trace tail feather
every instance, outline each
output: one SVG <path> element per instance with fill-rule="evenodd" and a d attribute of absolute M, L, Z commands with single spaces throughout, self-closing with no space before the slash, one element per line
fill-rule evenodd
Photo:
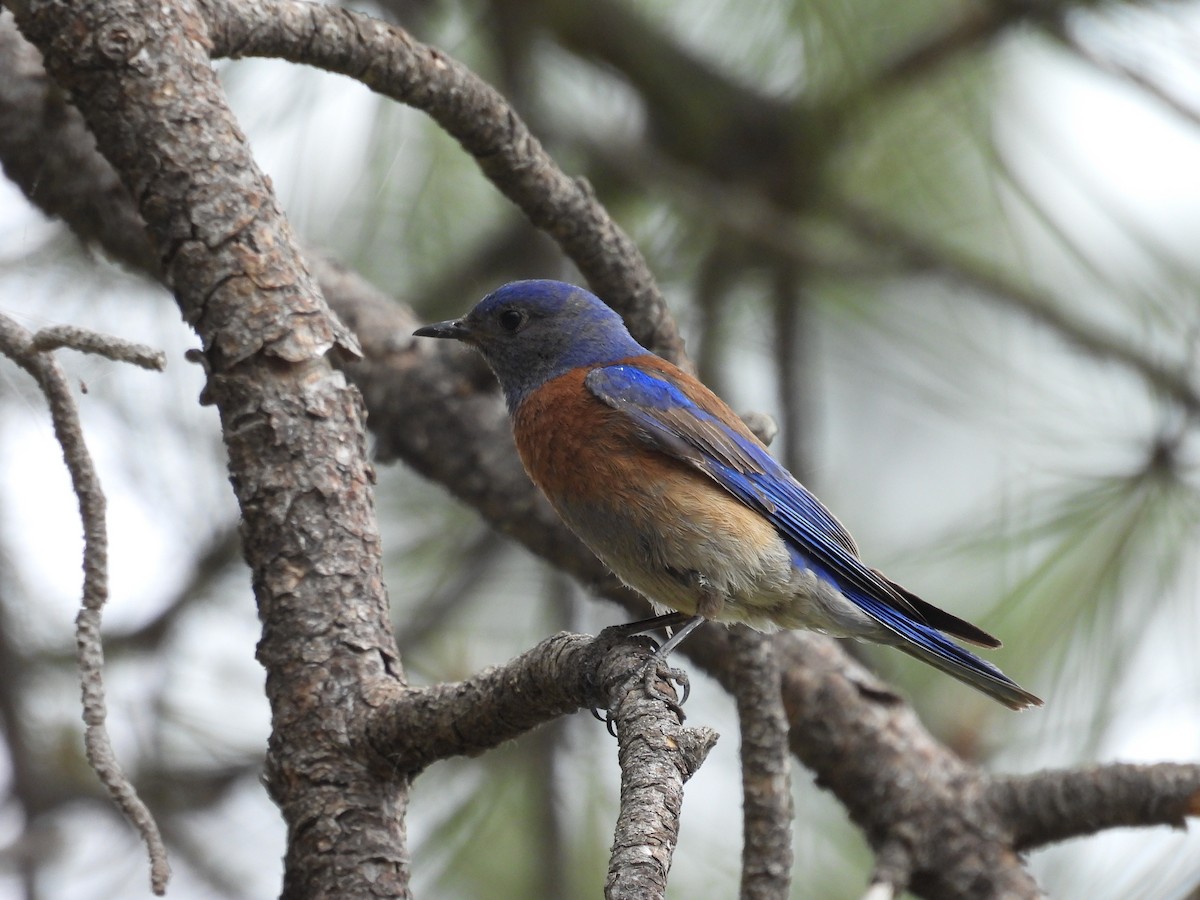
<path fill-rule="evenodd" d="M 994 665 L 976 656 L 942 634 L 939 628 L 961 638 L 990 646 L 999 642 L 981 630 L 900 589 L 905 599 L 922 614 L 926 621 L 916 621 L 895 606 L 881 602 L 858 591 L 842 591 L 864 611 L 890 632 L 891 640 L 880 641 L 889 644 L 984 693 L 1013 710 L 1044 705 L 1040 698 L 1022 688 Z"/>
<path fill-rule="evenodd" d="M 894 644 L 897 648 L 984 693 L 1013 710 L 1018 710 L 1043 705 L 1043 700 L 1022 688 L 995 666 L 979 658 L 945 638 L 935 633 L 928 642 L 919 643 L 906 639 L 899 640 Z"/>
<path fill-rule="evenodd" d="M 1002 645 L 1000 640 L 977 626 L 950 613 L 922 599 L 875 570 L 887 583 L 892 588 L 920 614 L 927 624 L 940 631 L 976 645 L 988 648 L 997 648 Z"/>

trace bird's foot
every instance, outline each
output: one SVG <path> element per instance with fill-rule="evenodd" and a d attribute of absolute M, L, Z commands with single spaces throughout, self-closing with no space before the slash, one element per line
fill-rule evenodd
<path fill-rule="evenodd" d="M 663 703 L 682 721 L 685 717 L 683 706 L 690 694 L 690 679 L 684 670 L 667 665 L 667 657 L 683 639 L 705 621 L 703 617 L 677 613 L 670 613 L 650 620 L 605 628 L 597 641 L 619 641 L 654 628 L 682 625 L 660 646 L 649 640 L 654 649 L 640 669 L 631 671 L 629 677 L 640 678 L 645 696 Z M 608 712 L 602 713 L 598 705 L 589 708 L 594 718 L 605 723 L 610 734 L 616 735 L 614 719 Z"/>
<path fill-rule="evenodd" d="M 666 665 L 665 660 L 656 653 L 646 663 L 642 673 L 643 687 L 646 695 L 667 705 L 682 721 L 685 717 L 683 707 L 690 695 L 690 679 L 684 670 Z M 660 684 L 667 685 L 665 690 Z M 670 685 L 675 685 L 674 691 Z"/>
<path fill-rule="evenodd" d="M 665 661 L 656 651 L 645 662 L 640 669 L 631 671 L 630 676 L 641 681 L 642 690 L 648 698 L 664 703 L 682 722 L 685 717 L 683 707 L 690 695 L 690 678 L 684 670 L 666 665 Z M 607 710 L 602 710 L 598 705 L 589 707 L 589 711 L 594 718 L 605 724 L 606 729 L 613 737 L 617 737 L 615 719 Z"/>

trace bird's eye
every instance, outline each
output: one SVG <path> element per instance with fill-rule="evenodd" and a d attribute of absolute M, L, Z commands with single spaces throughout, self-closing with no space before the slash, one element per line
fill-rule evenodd
<path fill-rule="evenodd" d="M 514 333 L 524 325 L 527 319 L 526 313 L 521 310 L 511 308 L 505 310 L 499 314 L 498 321 L 501 327 L 507 332 Z"/>

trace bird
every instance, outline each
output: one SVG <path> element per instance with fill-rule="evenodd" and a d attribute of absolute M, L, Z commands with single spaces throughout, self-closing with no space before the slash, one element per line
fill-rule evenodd
<path fill-rule="evenodd" d="M 561 281 L 538 279 L 510 282 L 489 293 L 463 317 L 417 328 L 415 336 L 457 340 L 480 351 L 498 380 L 507 405 L 517 450 L 527 473 L 565 523 L 622 582 L 648 599 L 659 616 L 628 626 L 631 633 L 666 625 L 680 625 L 655 654 L 661 659 L 704 622 L 741 623 L 761 632 L 804 629 L 896 647 L 1017 711 L 1044 702 L 951 638 L 988 648 L 1000 647 L 1000 641 L 980 628 L 919 598 L 861 560 L 854 539 L 832 513 L 769 452 L 734 411 L 696 378 L 637 343 L 618 314 L 589 290 Z"/>

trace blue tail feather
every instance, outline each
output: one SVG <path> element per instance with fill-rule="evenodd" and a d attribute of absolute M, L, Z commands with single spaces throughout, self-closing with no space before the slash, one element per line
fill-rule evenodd
<path fill-rule="evenodd" d="M 1012 709 L 1016 710 L 1042 705 L 1042 700 L 1022 688 L 994 665 L 976 656 L 931 627 L 906 617 L 903 612 L 856 591 L 842 591 L 857 605 L 896 636 L 894 646 L 914 657 L 979 690 Z"/>

